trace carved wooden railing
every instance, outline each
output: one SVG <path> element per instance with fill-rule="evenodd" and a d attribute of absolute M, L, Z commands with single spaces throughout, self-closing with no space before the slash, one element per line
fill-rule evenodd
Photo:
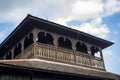
<path fill-rule="evenodd" d="M 102 60 L 100 59 L 102 58 L 93 58 L 92 56 L 91 61 L 91 66 L 94 67 L 102 69 L 106 69 L 104 67 L 104 64 Z"/>
<path fill-rule="evenodd" d="M 88 54 L 80 52 L 75 52 L 76 55 L 77 53 L 76 58 L 76 63 L 82 65 L 93 67 L 97 68 L 104 69 L 104 64 L 102 59 L 100 58 L 95 57 L 91 56 L 88 55 Z"/>
<path fill-rule="evenodd" d="M 90 57 L 91 56 L 87 56 L 89 55 L 81 52 L 77 52 L 76 50 L 75 54 L 76 52 L 76 64 L 84 65 L 89 66 L 91 66 Z"/>
<path fill-rule="evenodd" d="M 55 47 L 53 46 L 44 44 L 44 45 L 39 43 L 37 45 L 36 43 L 35 50 L 35 56 L 45 58 L 55 59 L 56 55 Z"/>
<path fill-rule="evenodd" d="M 104 69 L 103 60 L 102 62 L 101 58 L 97 58 L 90 56 L 87 54 L 75 51 L 75 52 L 72 50 L 61 48 L 62 47 L 55 48 L 55 46 L 46 44 L 37 43 L 36 46 L 36 52 L 35 53 L 37 57 L 40 56 L 38 57 L 53 59 L 53 60 L 62 61 L 70 63 L 74 63 L 74 64 L 87 66 L 101 69 Z"/>
<path fill-rule="evenodd" d="M 58 48 L 57 51 L 57 60 L 60 60 L 72 63 L 74 63 L 74 54 L 72 50 L 68 50 L 63 48 Z"/>
<path fill-rule="evenodd" d="M 31 45 L 22 52 L 23 55 L 25 55 L 20 58 L 29 58 L 33 56 L 39 58 L 48 59 L 52 60 L 65 62 L 70 63 L 77 65 L 79 65 L 91 67 L 99 69 L 103 69 L 104 71 L 104 67 L 103 60 L 100 58 L 96 58 L 84 53 L 75 51 L 72 50 L 59 47 L 57 48 L 53 45 L 44 44 L 36 42 L 38 43 L 34 44 Z"/>
<path fill-rule="evenodd" d="M 38 43 L 37 45 L 36 43 L 36 52 L 35 53 L 38 58 L 38 56 L 44 58 L 55 59 L 60 61 L 71 62 L 69 63 L 74 63 L 74 55 L 72 50 L 70 51 L 67 50 L 63 48 L 54 48 L 56 47 L 52 45 L 42 44 Z"/>
<path fill-rule="evenodd" d="M 25 59 L 32 58 L 30 57 L 34 56 L 34 43 L 33 43 L 30 45 L 19 54 L 15 57 L 15 59 L 20 58 Z"/>

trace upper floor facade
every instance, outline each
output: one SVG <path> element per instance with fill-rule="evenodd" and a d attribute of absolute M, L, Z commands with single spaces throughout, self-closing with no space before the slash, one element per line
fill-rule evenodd
<path fill-rule="evenodd" d="M 30 15 L 28 15 L 23 21 L 6 39 L 1 45 L 0 50 L 0 59 L 5 59 L 3 60 L 12 59 L 27 59 L 36 58 L 40 59 L 49 60 L 62 63 L 71 64 L 76 66 L 80 66 L 97 69 L 101 70 L 105 70 L 105 67 L 103 57 L 102 49 L 103 49 L 113 44 L 114 43 L 95 37 L 85 33 L 68 28 L 61 25 L 37 18 Z"/>

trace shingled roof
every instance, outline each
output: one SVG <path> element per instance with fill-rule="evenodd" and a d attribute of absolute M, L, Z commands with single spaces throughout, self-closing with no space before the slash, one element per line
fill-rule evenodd
<path fill-rule="evenodd" d="M 50 31 L 50 32 L 66 36 L 79 40 L 95 45 L 96 45 L 102 48 L 103 49 L 113 44 L 112 42 L 99 38 L 83 32 L 73 29 L 70 28 L 59 24 L 57 24 L 53 22 L 39 18 L 36 17 L 31 15 L 28 15 L 16 28 L 1 44 L 0 47 L 0 55 L 4 53 L 4 52 L 9 50 L 11 48 L 18 42 L 28 33 L 34 28 L 36 27 L 37 28 L 44 30 Z M 10 46 L 7 46 L 8 45 Z"/>
<path fill-rule="evenodd" d="M 16 60 L 1 60 L 0 63 L 0 68 L 2 67 L 11 68 L 9 67 L 16 68 L 17 68 L 29 70 L 38 70 L 36 71 L 42 70 L 47 71 L 45 70 L 54 72 L 65 73 L 75 75 L 79 75 L 77 76 L 81 75 L 93 77 L 95 77 L 107 79 L 120 80 L 120 76 L 109 72 L 99 70 L 95 69 L 87 68 L 79 66 L 68 64 L 56 62 L 49 61 L 37 59 L 20 59 Z"/>

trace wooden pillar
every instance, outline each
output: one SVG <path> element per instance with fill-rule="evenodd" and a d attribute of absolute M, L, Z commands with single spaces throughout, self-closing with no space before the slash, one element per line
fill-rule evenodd
<path fill-rule="evenodd" d="M 89 55 L 89 59 L 90 63 L 89 65 L 92 66 L 91 54 L 91 45 L 87 44 L 87 51 Z"/>
<path fill-rule="evenodd" d="M 58 43 L 58 36 L 54 34 L 52 35 L 54 40 L 53 39 L 53 43 L 57 49 Z"/>
<path fill-rule="evenodd" d="M 76 53 L 75 55 L 76 47 L 76 41 L 72 39 L 71 41 L 72 43 L 72 47 L 74 58 L 74 62 L 76 65 Z"/>
<path fill-rule="evenodd" d="M 34 28 L 33 33 L 33 39 L 34 43 L 32 44 L 34 44 L 33 49 L 33 54 L 35 57 L 35 53 L 36 51 L 35 52 L 36 48 L 36 41 L 39 39 L 37 38 L 38 32 L 36 28 Z"/>
<path fill-rule="evenodd" d="M 6 53 L 3 57 L 3 60 L 6 60 L 6 55 L 7 57 Z"/>
<path fill-rule="evenodd" d="M 11 49 L 12 59 L 14 58 L 14 48 Z"/>
<path fill-rule="evenodd" d="M 87 46 L 87 51 L 90 56 L 91 54 L 91 47 L 88 43 L 86 46 Z"/>
<path fill-rule="evenodd" d="M 22 54 L 20 55 L 23 55 L 24 47 L 24 42 L 25 38 L 24 37 L 21 41 L 21 50 Z"/>
<path fill-rule="evenodd" d="M 55 59 L 57 59 L 57 53 L 58 41 L 59 36 L 54 34 L 52 35 L 54 40 L 53 41 L 54 46 L 55 44 Z"/>
<path fill-rule="evenodd" d="M 99 48 L 100 52 L 100 55 L 103 63 L 103 67 L 106 71 L 105 66 L 104 59 L 102 51 L 102 48 Z"/>

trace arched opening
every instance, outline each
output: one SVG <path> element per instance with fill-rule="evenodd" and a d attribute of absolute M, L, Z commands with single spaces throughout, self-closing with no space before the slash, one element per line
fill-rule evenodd
<path fill-rule="evenodd" d="M 97 47 L 96 50 L 95 57 L 97 57 L 101 58 L 101 53 L 99 49 Z"/>
<path fill-rule="evenodd" d="M 67 47 L 70 49 L 72 49 L 72 44 L 70 40 L 66 38 L 65 41 L 66 48 Z"/>
<path fill-rule="evenodd" d="M 15 47 L 14 52 L 14 57 L 16 57 L 21 51 L 21 43 L 19 43 L 18 46 Z"/>
<path fill-rule="evenodd" d="M 66 38 L 65 39 L 62 37 L 61 36 L 58 40 L 58 46 L 61 47 L 69 49 L 72 49 L 72 45 L 70 40 Z"/>
<path fill-rule="evenodd" d="M 77 42 L 76 45 L 76 51 L 85 53 L 89 53 L 87 51 L 87 46 L 83 43 Z"/>
<path fill-rule="evenodd" d="M 33 39 L 33 33 L 30 33 L 29 38 L 29 45 L 33 43 L 34 42 Z"/>
<path fill-rule="evenodd" d="M 49 34 L 47 32 L 46 37 L 46 43 L 49 44 L 53 45 L 53 37 Z"/>
<path fill-rule="evenodd" d="M 6 55 L 6 59 L 12 59 L 12 52 L 11 51 Z"/>
<path fill-rule="evenodd" d="M 101 54 L 99 49 L 97 48 L 91 47 L 91 55 L 97 57 L 101 58 Z"/>
<path fill-rule="evenodd" d="M 28 47 L 29 42 L 28 41 L 28 37 L 26 37 L 24 41 L 24 49 Z"/>
<path fill-rule="evenodd" d="M 45 37 L 45 33 L 43 32 L 39 32 L 38 35 L 38 42 L 42 43 L 46 43 L 46 42 L 45 39 L 46 41 Z"/>
<path fill-rule="evenodd" d="M 31 32 L 28 39 L 28 37 L 25 38 L 24 43 L 24 50 L 26 48 L 33 43 L 33 34 Z"/>
<path fill-rule="evenodd" d="M 53 37 L 48 33 L 46 33 L 46 36 L 44 32 L 39 32 L 38 35 L 38 42 L 41 43 L 53 45 Z"/>
<path fill-rule="evenodd" d="M 64 47 L 64 38 L 62 37 L 61 36 L 58 40 L 58 46 L 63 47 Z"/>

